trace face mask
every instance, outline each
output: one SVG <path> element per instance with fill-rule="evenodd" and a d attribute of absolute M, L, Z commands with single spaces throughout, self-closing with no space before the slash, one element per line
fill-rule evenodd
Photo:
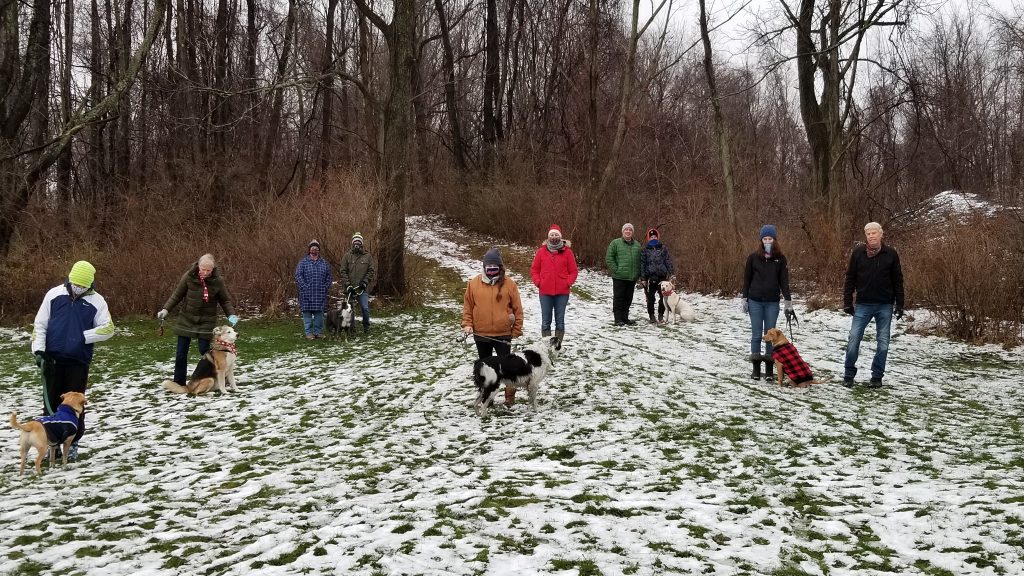
<path fill-rule="evenodd" d="M 769 254 L 772 252 L 772 248 L 773 244 L 771 243 L 763 243 L 764 251 Z"/>
<path fill-rule="evenodd" d="M 490 278 L 498 276 L 500 272 L 500 267 L 494 266 L 485 267 L 485 275 Z"/>
<path fill-rule="evenodd" d="M 86 293 L 90 289 L 87 287 L 82 287 L 71 283 L 71 290 L 75 296 L 80 296 Z"/>

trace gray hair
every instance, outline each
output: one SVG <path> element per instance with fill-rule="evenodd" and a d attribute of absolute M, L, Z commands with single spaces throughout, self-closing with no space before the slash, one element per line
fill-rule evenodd
<path fill-rule="evenodd" d="M 877 230 L 880 232 L 884 232 L 882 226 L 877 222 L 868 222 L 864 227 L 864 231 L 866 232 L 870 230 Z"/>
<path fill-rule="evenodd" d="M 215 260 L 213 254 L 208 253 L 201 256 L 198 261 L 198 265 L 202 266 L 205 264 L 209 265 L 210 268 L 216 268 Z"/>

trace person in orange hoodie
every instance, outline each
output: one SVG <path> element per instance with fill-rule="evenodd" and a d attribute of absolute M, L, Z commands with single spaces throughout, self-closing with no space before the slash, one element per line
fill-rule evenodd
<path fill-rule="evenodd" d="M 490 248 L 483 258 L 483 273 L 476 276 L 469 281 L 465 293 L 462 326 L 465 334 L 473 334 L 478 353 L 481 359 L 495 354 L 499 356 L 511 354 L 511 340 L 522 335 L 523 321 L 523 309 L 517 284 L 512 278 L 506 277 L 505 270 L 500 253 L 496 248 Z M 510 407 L 515 401 L 515 388 L 510 386 L 505 389 L 505 404 Z"/>

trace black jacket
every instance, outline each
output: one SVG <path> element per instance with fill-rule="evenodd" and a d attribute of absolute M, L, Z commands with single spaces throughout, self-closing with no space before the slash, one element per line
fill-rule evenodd
<path fill-rule="evenodd" d="M 845 280 L 843 299 L 845 308 L 853 306 L 853 295 L 856 290 L 858 303 L 889 303 L 900 309 L 904 308 L 904 280 L 900 260 L 896 251 L 883 243 L 880 251 L 874 258 L 867 258 L 867 245 L 861 244 L 854 248 L 851 254 Z"/>
<path fill-rule="evenodd" d="M 757 251 L 749 255 L 745 267 L 743 293 L 743 298 L 763 302 L 778 302 L 780 291 L 785 300 L 791 300 L 788 265 L 786 257 L 780 254 L 774 254 L 767 258 L 762 251 Z"/>

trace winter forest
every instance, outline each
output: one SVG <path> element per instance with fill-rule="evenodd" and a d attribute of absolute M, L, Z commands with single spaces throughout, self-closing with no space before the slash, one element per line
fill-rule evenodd
<path fill-rule="evenodd" d="M 837 307 L 846 257 L 866 221 L 879 221 L 905 260 L 908 304 L 933 311 L 945 334 L 971 341 L 1017 342 L 1024 320 L 1024 5 L 916 0 L 632 0 L 0 0 L 0 294 L 0 321 L 20 321 L 36 310 L 39 295 L 80 258 L 94 262 L 114 314 L 151 314 L 185 267 L 206 251 L 218 254 L 239 301 L 273 315 L 295 291 L 290 274 L 310 238 L 319 239 L 329 260 L 340 258 L 353 231 L 362 231 L 379 264 L 378 298 L 414 306 L 422 264 L 404 252 L 407 215 L 443 214 L 476 231 L 512 241 L 539 243 L 551 222 L 559 222 L 584 265 L 600 266 L 607 243 L 626 221 L 663 228 L 687 290 L 726 295 L 739 289 L 742 257 L 753 248 L 760 224 L 774 223 L 794 267 L 793 278 L 810 307 Z M 948 191 L 971 209 L 950 209 Z"/>

